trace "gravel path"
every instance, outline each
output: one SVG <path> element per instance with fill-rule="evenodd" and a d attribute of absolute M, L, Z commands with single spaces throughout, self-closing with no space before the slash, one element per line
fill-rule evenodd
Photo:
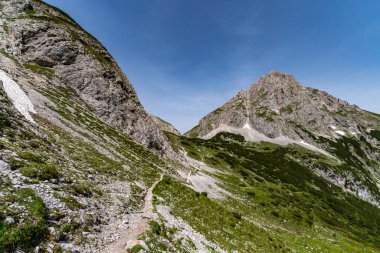
<path fill-rule="evenodd" d="M 132 218 L 129 222 L 128 228 L 124 231 L 120 233 L 119 239 L 115 241 L 109 245 L 103 250 L 100 252 L 109 253 L 126 253 L 125 247 L 128 241 L 133 240 L 137 240 L 138 236 L 144 233 L 148 228 L 148 221 L 153 218 L 153 207 L 152 203 L 153 195 L 153 190 L 158 183 L 162 180 L 163 176 L 161 175 L 160 179 L 155 182 L 148 190 L 146 195 L 144 199 L 144 206 L 141 211 L 134 214 Z"/>

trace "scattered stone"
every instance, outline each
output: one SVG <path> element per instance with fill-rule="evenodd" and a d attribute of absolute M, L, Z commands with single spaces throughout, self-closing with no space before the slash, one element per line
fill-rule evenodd
<path fill-rule="evenodd" d="M 145 250 L 149 250 L 149 249 L 146 244 L 143 240 L 129 240 L 127 243 L 126 247 L 124 248 L 127 250 L 134 248 L 136 246 L 140 246 Z"/>
<path fill-rule="evenodd" d="M 15 223 L 15 221 L 13 217 L 9 217 L 9 216 L 5 218 L 4 221 L 5 224 L 10 225 Z"/>

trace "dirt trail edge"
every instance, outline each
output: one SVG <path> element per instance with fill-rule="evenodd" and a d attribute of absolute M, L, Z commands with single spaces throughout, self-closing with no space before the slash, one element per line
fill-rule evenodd
<path fill-rule="evenodd" d="M 148 221 L 153 218 L 153 206 L 152 202 L 153 196 L 153 190 L 158 183 L 163 179 L 163 175 L 160 175 L 160 179 L 158 180 L 148 189 L 144 199 L 144 207 L 140 211 L 136 213 L 134 218 L 129 221 L 130 225 L 128 229 L 124 231 L 120 234 L 120 238 L 102 250 L 101 252 L 108 253 L 125 253 L 127 252 L 125 248 L 126 245 L 129 240 L 137 240 L 138 236 L 142 234 L 149 228 Z"/>

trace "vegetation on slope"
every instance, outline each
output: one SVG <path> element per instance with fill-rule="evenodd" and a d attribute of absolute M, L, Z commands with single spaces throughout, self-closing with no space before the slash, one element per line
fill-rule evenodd
<path fill-rule="evenodd" d="M 240 252 L 266 251 L 329 252 L 365 252 L 380 251 L 379 229 L 380 213 L 378 208 L 344 191 L 312 171 L 313 165 L 324 165 L 339 170 L 340 163 L 295 145 L 284 147 L 268 143 L 245 143 L 243 137 L 225 133 L 219 134 L 210 140 L 191 139 L 167 133 L 174 146 L 184 149 L 193 158 L 203 161 L 218 171 L 216 175 L 222 187 L 232 193 L 234 197 L 228 196 L 221 201 L 201 196 L 184 184 L 169 179 L 159 184 L 154 192 L 159 196 L 157 204 L 170 206 L 173 214 L 182 218 L 198 231 L 205 235 L 208 240 L 222 246 L 226 250 L 236 250 Z"/>
<path fill-rule="evenodd" d="M 119 212 L 138 209 L 143 202 L 142 195 L 143 189 L 134 182 L 149 186 L 158 176 L 160 169 L 166 167 L 164 161 L 154 154 L 132 140 L 126 135 L 98 119 L 93 113 L 78 97 L 72 89 L 51 87 L 47 90 L 40 91 L 55 104 L 50 108 L 63 118 L 59 121 L 54 123 L 38 115 L 33 116 L 38 125 L 30 126 L 10 108 L 10 104 L 5 95 L 0 97 L 0 151 L 1 159 L 9 164 L 10 175 L 18 175 L 15 179 L 8 178 L 3 170 L 0 183 L 0 252 L 13 252 L 17 247 L 27 252 L 32 251 L 35 246 L 48 242 L 60 248 L 59 243 L 65 242 L 81 244 L 91 239 L 82 236 L 82 232 L 97 234 L 96 227 L 106 224 L 108 214 L 95 211 L 110 203 L 110 192 L 103 187 L 121 181 L 130 184 L 130 194 L 119 199 L 121 206 L 116 205 L 112 208 L 121 208 Z M 58 239 L 48 231 L 52 227 L 60 235 Z M 55 206 L 47 209 L 45 201 L 52 201 Z M 6 218 L 13 221 L 6 224 Z"/>

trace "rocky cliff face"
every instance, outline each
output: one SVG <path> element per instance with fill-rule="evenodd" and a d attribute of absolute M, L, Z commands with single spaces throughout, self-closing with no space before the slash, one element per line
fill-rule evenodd
<path fill-rule="evenodd" d="M 11 0 L 1 1 L 0 34 L 0 47 L 2 54 L 2 60 L 0 68 L 13 78 L 19 80 L 23 90 L 29 90 L 33 93 L 38 89 L 48 89 L 52 87 L 72 87 L 80 97 L 97 116 L 109 124 L 120 129 L 148 148 L 160 154 L 173 154 L 166 138 L 144 110 L 138 99 L 130 81 L 122 72 L 112 57 L 102 45 L 93 37 L 85 31 L 74 21 L 64 13 L 40 1 L 23 1 Z M 37 94 L 30 98 L 37 109 L 37 115 L 47 108 Z M 6 64 L 9 59 L 13 60 L 11 64 Z"/>

